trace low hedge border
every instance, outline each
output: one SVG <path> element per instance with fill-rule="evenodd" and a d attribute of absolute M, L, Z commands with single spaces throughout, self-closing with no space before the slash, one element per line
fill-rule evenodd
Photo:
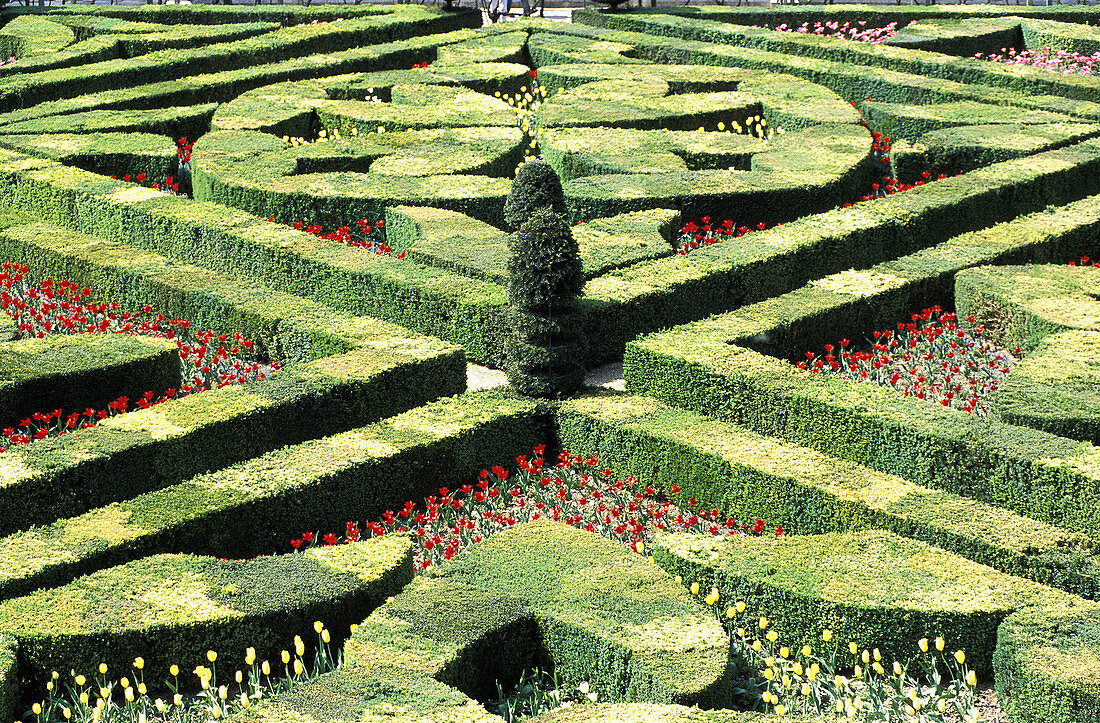
<path fill-rule="evenodd" d="M 528 45 L 533 49 L 537 43 L 551 47 L 556 43 L 572 47 L 583 43 L 586 47 L 615 48 L 614 52 L 603 51 L 604 59 L 597 62 L 621 62 L 625 58 L 643 59 L 663 63 L 731 66 L 763 70 L 793 75 L 827 87 L 849 102 L 860 102 L 867 98 L 886 101 L 914 103 L 954 100 L 972 100 L 997 105 L 1008 105 L 1062 113 L 1093 120 L 1100 119 L 1100 104 L 1087 99 L 1072 99 L 1055 95 L 1040 95 L 1008 88 L 973 84 L 855 64 L 710 42 L 668 38 L 641 32 L 616 31 L 582 25 L 528 20 L 535 33 Z M 578 22 L 585 16 L 578 14 Z"/>
<path fill-rule="evenodd" d="M 821 629 L 831 629 L 841 656 L 840 669 L 859 661 L 843 649 L 848 642 L 881 651 L 883 667 L 889 669 L 894 659 L 904 664 L 916 654 L 919 639 L 943 636 L 950 650 L 965 649 L 967 665 L 983 679 L 991 678 L 998 626 L 1015 610 L 1070 608 L 1085 611 L 1100 611 L 1097 603 L 1010 576 L 922 542 L 906 539 L 882 530 L 859 531 L 775 538 L 746 536 L 720 537 L 659 533 L 654 544 L 654 560 L 670 574 L 681 576 L 685 584 L 697 582 L 701 591 L 717 588 L 722 601 L 743 601 L 751 616 L 760 616 L 773 622 L 783 644 L 797 650 L 803 646 L 822 647 Z M 745 623 L 731 618 L 723 622 L 731 629 Z"/>
<path fill-rule="evenodd" d="M 1093 610 L 1040 610 L 1020 611 L 1008 617 L 1000 626 L 994 659 L 997 693 L 1011 719 L 1023 723 L 1097 723 L 1100 719 L 1100 675 L 1095 664 L 1100 647 L 1097 632 L 1100 627 L 1100 612 Z"/>
<path fill-rule="evenodd" d="M 149 303 L 170 318 L 189 318 L 196 327 L 229 334 L 239 332 L 257 341 L 256 353 L 290 365 L 273 377 L 193 395 L 101 422 L 98 426 L 5 452 L 3 468 L 8 481 L 0 490 L 5 505 L 24 510 L 21 519 L 0 520 L 0 531 L 9 532 L 21 525 L 39 523 L 182 480 L 202 471 L 260 454 L 281 445 L 298 442 L 313 434 L 329 434 L 380 419 L 437 398 L 461 392 L 467 386 L 463 352 L 449 344 L 367 317 L 353 317 L 301 299 L 195 267 L 174 263 L 156 254 L 121 246 L 44 224 L 26 224 L 24 218 L 8 217 L 0 234 L 0 257 L 26 263 L 35 275 L 70 279 L 131 310 Z"/>
<path fill-rule="evenodd" d="M 1037 95 L 1049 94 L 1074 99 L 1093 100 L 1100 89 L 1100 79 L 1088 76 L 1064 75 L 1037 68 L 1011 66 L 977 59 L 959 58 L 938 53 L 894 47 L 884 44 L 861 43 L 807 33 L 790 33 L 701 20 L 668 14 L 603 13 L 590 9 L 582 9 L 573 18 L 574 22 L 628 31 L 638 31 L 690 40 L 727 44 L 867 66 L 949 80 L 1007 88 Z"/>
<path fill-rule="evenodd" d="M 931 487 L 978 499 L 1074 530 L 1093 532 L 1100 514 L 1088 489 L 1100 488 L 1096 449 L 1080 442 L 908 399 L 891 389 L 816 376 L 785 361 L 799 356 L 803 350 L 879 328 L 892 328 L 895 322 L 922 308 L 948 299 L 955 272 L 972 265 L 1078 255 L 1090 242 L 1099 219 L 1100 199 L 1092 196 L 1077 203 L 962 236 L 929 249 L 868 269 L 837 274 L 779 297 L 628 344 L 624 361 L 625 382 L 630 391 L 652 394 L 663 401 L 743 425 L 759 433 L 776 436 Z"/>
<path fill-rule="evenodd" d="M 206 659 L 206 651 L 213 650 L 224 660 L 239 660 L 247 648 L 254 648 L 259 660 L 271 659 L 277 667 L 279 650 L 289 648 L 294 635 L 313 640 L 313 621 L 322 621 L 332 632 L 332 643 L 338 650 L 350 627 L 413 581 L 413 542 L 406 537 L 387 536 L 336 547 L 311 548 L 303 553 L 245 560 L 230 560 L 174 554 L 156 555 L 94 573 L 63 586 L 0 602 L 0 631 L 18 641 L 20 653 L 19 675 L 37 689 L 50 679 L 51 671 L 74 671 L 91 677 L 102 662 L 111 670 L 130 671 L 135 658 L 141 656 L 151 674 L 148 684 L 155 690 L 164 690 L 159 676 L 174 663 L 186 670 Z"/>
<path fill-rule="evenodd" d="M 939 546 L 977 563 L 1090 598 L 1100 597 L 1100 567 L 1090 553 L 1091 539 L 969 498 L 919 486 L 896 477 L 695 413 L 665 405 L 650 397 L 605 394 L 566 402 L 555 413 L 562 446 L 576 454 L 595 457 L 621 474 L 635 474 L 643 484 L 667 491 L 675 484 L 683 489 L 676 499 L 697 498 L 701 509 L 718 509 L 722 515 L 743 521 L 759 518 L 782 525 L 796 535 L 876 528 Z"/>
<path fill-rule="evenodd" d="M 369 426 L 287 447 L 47 525 L 14 533 L 0 541 L 0 600 L 16 597 L 37 589 L 61 586 L 82 575 L 152 554 L 180 551 L 222 557 L 246 558 L 286 550 L 290 537 L 300 530 L 342 529 L 348 520 L 369 521 L 405 503 L 435 493 L 440 485 L 458 487 L 479 471 L 530 448 L 549 434 L 549 418 L 534 405 L 489 393 L 470 393 L 433 402 Z"/>
<path fill-rule="evenodd" d="M 177 389 L 181 383 L 179 354 L 176 344 L 167 340 L 124 335 L 88 335 L 52 336 L 43 339 L 29 338 L 0 345 L 0 427 L 17 426 L 17 422 L 37 412 L 53 411 L 56 407 L 78 412 L 86 408 L 105 409 L 108 403 L 121 396 L 137 400 L 146 390 L 161 394 L 168 388 Z"/>

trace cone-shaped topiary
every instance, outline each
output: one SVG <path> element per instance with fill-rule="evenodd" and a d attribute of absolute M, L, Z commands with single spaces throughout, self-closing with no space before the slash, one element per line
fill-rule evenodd
<path fill-rule="evenodd" d="M 543 160 L 535 159 L 522 164 L 513 182 L 504 207 L 504 219 L 511 229 L 517 229 L 532 216 L 536 210 L 547 207 L 563 216 L 567 213 L 561 181 L 551 166 Z"/>
<path fill-rule="evenodd" d="M 577 307 L 577 300 L 585 284 L 577 243 L 567 222 L 549 208 L 544 207 L 534 212 L 512 237 L 508 290 L 512 332 L 507 338 L 505 370 L 512 385 L 521 393 L 531 396 L 559 398 L 575 392 L 583 385 L 584 375 L 583 363 L 587 346 Z"/>

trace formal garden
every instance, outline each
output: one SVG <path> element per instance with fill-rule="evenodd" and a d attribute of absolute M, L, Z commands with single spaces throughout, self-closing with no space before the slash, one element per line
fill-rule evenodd
<path fill-rule="evenodd" d="M 575 9 L 572 24 L 527 17 L 489 25 L 472 8 L 361 5 L 65 5 L 42 12 L 6 10 L 0 34 L 0 437 L 0 720 L 30 723 L 313 723 L 606 722 L 777 723 L 783 720 L 1100 723 L 1100 566 L 1093 553 L 1100 516 L 1100 149 L 1100 9 L 1082 5 L 840 5 Z M 508 386 L 468 392 L 467 363 L 506 371 Z M 625 391 L 584 385 L 586 370 L 621 362 Z"/>

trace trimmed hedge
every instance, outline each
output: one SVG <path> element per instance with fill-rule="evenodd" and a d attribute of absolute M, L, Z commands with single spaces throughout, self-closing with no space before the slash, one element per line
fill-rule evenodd
<path fill-rule="evenodd" d="M 1032 155 L 1059 148 L 1100 135 L 1100 125 L 1079 123 L 1057 123 L 1026 125 L 1003 123 L 999 124 L 958 126 L 929 132 L 912 139 L 910 144 L 898 139 L 893 143 L 891 154 L 892 175 L 903 182 L 914 183 L 921 180 L 925 171 L 931 176 L 960 174 L 991 164 Z"/>
<path fill-rule="evenodd" d="M 719 537 L 658 533 L 654 545 L 654 560 L 670 574 L 681 576 L 686 585 L 697 581 L 701 590 L 717 589 L 726 606 L 739 599 L 753 615 L 773 620 L 783 645 L 799 650 L 803 645 L 820 646 L 822 628 L 831 630 L 839 648 L 851 640 L 861 647 L 881 650 L 885 669 L 893 659 L 904 664 L 914 656 L 919 639 L 944 636 L 949 650 L 965 649 L 967 664 L 983 679 L 992 674 L 998 627 L 1007 616 L 1016 610 L 1067 607 L 1100 611 L 1098 604 L 987 568 L 933 546 L 879 530 L 770 538 L 741 535 Z M 838 668 L 859 662 L 843 653 Z M 730 629 L 744 623 L 730 619 L 726 624 Z"/>
<path fill-rule="evenodd" d="M 0 199 L 62 224 L 69 224 L 102 238 L 153 250 L 182 262 L 201 264 L 239 278 L 254 279 L 274 290 L 295 294 L 352 314 L 369 314 L 461 344 L 473 360 L 499 359 L 502 335 L 498 309 L 505 304 L 504 288 L 442 270 L 374 254 L 315 237 L 224 207 L 161 194 L 44 160 L 39 161 L 11 152 L 0 151 L 0 164 L 9 161 L 7 181 L 0 179 Z"/>
<path fill-rule="evenodd" d="M 169 317 L 190 319 L 196 328 L 231 334 L 238 332 L 257 341 L 255 353 L 291 365 L 273 377 L 193 395 L 103 421 L 95 427 L 4 452 L 6 483 L 0 490 L 4 505 L 22 509 L 21 519 L 0 519 L 0 531 L 9 532 L 29 523 L 41 523 L 188 478 L 193 475 L 317 435 L 330 434 L 373 421 L 466 388 L 463 352 L 450 345 L 368 317 L 353 317 L 301 299 L 158 256 L 44 224 L 26 224 L 24 218 L 6 218 L 0 236 L 0 257 L 28 264 L 36 276 L 68 278 L 131 310 L 148 304 Z"/>
<path fill-rule="evenodd" d="M 571 706 L 533 718 L 531 723 L 774 723 L 792 718 L 761 713 L 720 709 L 716 710 L 703 710 L 674 705 L 663 705 L 643 703 L 627 703 L 609 704 L 599 703 L 595 705 Z M 820 719 L 800 717 L 793 720 L 809 723 Z"/>
<path fill-rule="evenodd" d="M 315 22 L 330 22 L 342 18 L 357 18 L 386 15 L 400 12 L 400 8 L 381 5 L 369 5 L 342 7 L 321 5 L 309 7 L 279 6 L 229 6 L 213 5 L 191 6 L 176 5 L 134 6 L 112 6 L 108 7 L 71 5 L 53 9 L 49 12 L 49 17 L 57 17 L 57 22 L 65 22 L 68 16 L 81 20 L 87 19 L 97 22 L 103 22 L 107 19 L 161 23 L 170 25 L 191 23 L 213 25 L 229 23 L 247 23 L 258 22 L 275 23 L 286 26 Z"/>
<path fill-rule="evenodd" d="M 970 100 L 997 105 L 1008 105 L 1068 114 L 1087 119 L 1100 119 L 1100 104 L 1087 99 L 1072 99 L 1054 95 L 1036 94 L 1028 91 L 956 81 L 814 57 L 796 57 L 779 52 L 659 36 L 640 32 L 615 31 L 576 24 L 564 24 L 547 21 L 528 21 L 536 31 L 529 46 L 541 37 L 544 45 L 585 43 L 599 47 L 612 47 L 633 58 L 650 60 L 654 62 L 735 67 L 763 70 L 797 76 L 828 88 L 850 102 L 856 103 L 868 98 L 884 101 L 912 103 L 959 100 Z M 577 16 L 578 24 L 584 16 L 583 11 Z M 616 62 L 610 58 L 598 62 Z"/>
<path fill-rule="evenodd" d="M 1078 203 L 955 238 L 933 248 L 867 269 L 836 274 L 779 297 L 628 344 L 623 365 L 627 386 L 632 391 L 651 394 L 663 401 L 743 425 L 759 433 L 785 438 L 831 455 L 899 475 L 915 483 L 974 498 L 1074 530 L 1092 532 L 1100 519 L 1100 486 L 1096 450 L 1077 441 L 993 421 L 905 397 L 892 389 L 817 376 L 784 361 L 843 337 L 856 338 L 872 329 L 888 328 L 922 308 L 948 300 L 956 271 L 978 264 L 1075 255 L 1094 241 L 1100 199 L 1091 197 Z"/>
<path fill-rule="evenodd" d="M 963 57 L 971 57 L 979 53 L 984 55 L 995 54 L 1005 47 L 1022 48 L 1021 19 L 1016 17 L 1006 18 L 920 19 L 904 26 L 898 25 L 897 33 L 882 42 L 887 45 Z"/>
<path fill-rule="evenodd" d="M 1096 384 L 1099 379 L 1096 358 L 1100 333 L 1100 304 L 1095 297 L 1100 290 L 1100 272 L 1090 267 L 1076 268 L 1063 266 L 985 267 L 967 270 L 956 277 L 957 306 L 988 327 L 991 336 L 1008 347 L 1021 346 L 1029 351 L 989 400 L 999 418 L 1007 422 L 1032 427 L 1063 436 L 1100 443 L 1100 422 Z"/>
<path fill-rule="evenodd" d="M 864 117 L 870 126 L 889 136 L 896 142 L 906 139 L 915 140 L 927 132 L 949 128 L 982 124 L 1009 124 L 1020 126 L 1043 124 L 1063 124 L 1073 120 L 1068 116 L 1042 111 L 990 105 L 968 101 L 915 105 L 910 105 L 865 101 L 861 105 Z"/>
<path fill-rule="evenodd" d="M 15 638 L 0 635 L 0 715 L 4 721 L 10 718 L 15 720 L 17 715 L 18 695 L 18 680 L 17 669 L 18 642 Z"/>
<path fill-rule="evenodd" d="M 106 663 L 109 670 L 130 671 L 135 657 L 142 656 L 149 671 L 166 671 L 171 664 L 181 663 L 184 670 L 205 659 L 209 649 L 233 661 L 253 646 L 259 660 L 272 659 L 277 667 L 279 650 L 288 648 L 295 634 L 310 640 L 314 621 L 322 621 L 333 633 L 333 643 L 339 647 L 350 626 L 404 588 L 414 577 L 412 541 L 406 537 L 386 536 L 340 546 L 311 548 L 303 553 L 238 561 L 173 554 L 156 555 L 89 575 L 63 586 L 0 602 L 0 630 L 19 641 L 21 676 L 42 686 L 54 671 L 72 670 L 92 676 L 100 663 Z M 149 683 L 159 690 L 161 682 L 154 678 Z"/>
<path fill-rule="evenodd" d="M 443 567 L 431 569 L 364 621 L 345 646 L 345 664 L 351 672 L 393 677 L 433 678 L 473 698 L 485 698 L 495 693 L 494 679 L 508 687 L 525 668 L 552 662 L 561 682 L 570 686 L 586 680 L 605 702 L 639 701 L 723 707 L 732 694 L 727 666 L 730 642 L 709 610 L 701 607 L 663 571 L 619 544 L 560 523 L 540 520 L 500 531 Z"/>
<path fill-rule="evenodd" d="M 40 118 L 51 115 L 97 110 L 132 109 L 229 101 L 248 90 L 273 83 L 329 76 L 338 72 L 360 72 L 382 68 L 407 68 L 410 64 L 430 61 L 440 46 L 464 41 L 476 36 L 472 30 L 464 29 L 436 35 L 414 37 L 407 40 L 378 45 L 368 45 L 334 53 L 326 53 L 248 66 L 234 70 L 189 76 L 182 78 L 40 102 L 35 106 L 0 114 L 0 121 L 11 122 Z"/>
<path fill-rule="evenodd" d="M 150 182 L 161 182 L 168 176 L 178 174 L 177 148 L 172 138 L 143 133 L 101 133 L 79 134 L 48 133 L 36 136 L 0 134 L 0 147 L 35 156 L 46 158 L 94 172 L 122 177 L 128 175 L 135 176 L 144 172 Z"/>
<path fill-rule="evenodd" d="M 250 459 L 48 525 L 12 534 L 0 541 L 0 599 L 8 599 L 36 589 L 61 586 L 84 574 L 155 553 L 182 552 L 242 558 L 285 551 L 294 530 L 342 529 L 348 520 L 370 521 L 384 511 L 435 493 L 440 485 L 458 486 L 486 468 L 530 448 L 550 434 L 548 419 L 535 405 L 489 393 L 470 393 L 434 402 L 365 427 L 279 449 Z"/>
<path fill-rule="evenodd" d="M 1019 723 L 1095 723 L 1100 720 L 1100 680 L 1095 662 L 1100 652 L 1100 610 L 1022 610 L 1008 617 L 1000 626 L 994 659 L 997 692 L 1006 712 Z"/>
<path fill-rule="evenodd" d="M 1092 101 L 1100 89 L 1100 79 L 1089 76 L 1064 75 L 1037 68 L 1014 66 L 974 59 L 964 59 L 938 53 L 894 47 L 883 44 L 862 43 L 808 33 L 791 33 L 706 21 L 669 14 L 616 13 L 609 14 L 583 9 L 573 17 L 574 22 L 627 31 L 637 31 L 683 39 L 741 46 L 747 48 L 842 62 L 967 83 L 976 83 L 1042 95 L 1047 94 Z"/>
<path fill-rule="evenodd" d="M 73 43 L 76 38 L 72 29 L 52 21 L 41 15 L 22 15 L 13 19 L 0 28 L 0 56 L 4 59 L 11 57 L 22 59 L 55 52 Z"/>
<path fill-rule="evenodd" d="M 168 389 L 177 389 L 181 383 L 180 359 L 176 344 L 167 340 L 124 335 L 93 334 L 66 336 L 52 335 L 42 339 L 31 338 L 0 345 L 0 427 L 17 426 L 17 421 L 38 413 L 62 409 L 67 413 L 82 412 L 85 408 L 106 409 L 108 403 L 123 395 L 135 401 L 146 391 L 154 391 L 158 396 Z"/>
<path fill-rule="evenodd" d="M 1037 348 L 1044 338 L 1051 334 L 1073 330 L 1100 331 L 1100 272 L 1089 266 L 1076 267 L 1060 264 L 1052 265 L 981 267 L 967 270 L 956 277 L 954 289 L 959 313 L 965 316 L 975 315 L 978 323 L 985 325 L 993 339 L 1002 345 L 1010 348 L 1018 346 L 1029 352 Z M 1062 261 L 1091 253 L 1092 249 L 1081 246 L 1080 253 L 1066 254 L 1063 258 L 1051 257 L 1048 261 Z"/>
<path fill-rule="evenodd" d="M 209 45 L 195 49 L 171 49 L 152 52 L 132 58 L 110 60 L 74 67 L 40 71 L 29 84 L 25 78 L 0 79 L 0 111 L 9 111 L 45 101 L 126 87 L 133 84 L 174 80 L 193 73 L 240 69 L 281 56 L 337 52 L 368 43 L 402 40 L 414 36 L 480 25 L 480 15 L 472 12 L 446 13 L 421 6 L 398 6 L 388 13 L 335 23 L 282 28 L 260 36 Z"/>
<path fill-rule="evenodd" d="M 675 484 L 683 488 L 677 499 L 697 498 L 701 509 L 719 509 L 722 515 L 744 521 L 758 518 L 780 522 L 796 535 L 874 528 L 884 529 L 938 546 L 976 562 L 1013 575 L 1022 576 L 1090 598 L 1100 597 L 1100 567 L 1091 555 L 1089 538 L 972 499 L 931 489 L 803 447 L 681 409 L 671 408 L 649 397 L 604 394 L 565 402 L 555 413 L 562 446 L 575 454 L 596 457 L 620 474 L 635 474 L 643 484 L 667 491 Z"/>
<path fill-rule="evenodd" d="M 210 126 L 211 119 L 218 105 L 214 103 L 191 106 L 181 106 L 148 110 L 96 110 L 16 122 L 0 125 L 0 130 L 5 134 L 26 134 L 30 135 L 47 134 L 128 132 L 159 135 L 174 138 L 193 138 L 206 132 Z"/>

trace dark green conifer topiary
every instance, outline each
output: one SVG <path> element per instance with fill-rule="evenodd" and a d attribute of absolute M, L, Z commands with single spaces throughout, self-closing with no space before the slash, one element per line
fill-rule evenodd
<path fill-rule="evenodd" d="M 577 300 L 585 284 L 577 243 L 565 218 L 544 206 L 526 220 L 512 237 L 508 287 L 512 332 L 507 339 L 506 370 L 510 383 L 521 393 L 537 397 L 559 398 L 575 392 L 583 385 L 586 344 L 577 306 Z"/>
<path fill-rule="evenodd" d="M 535 159 L 523 164 L 513 182 L 504 207 L 504 218 L 510 230 L 518 229 L 538 209 L 547 207 L 563 216 L 567 213 L 561 181 L 551 166 L 543 160 Z"/>

